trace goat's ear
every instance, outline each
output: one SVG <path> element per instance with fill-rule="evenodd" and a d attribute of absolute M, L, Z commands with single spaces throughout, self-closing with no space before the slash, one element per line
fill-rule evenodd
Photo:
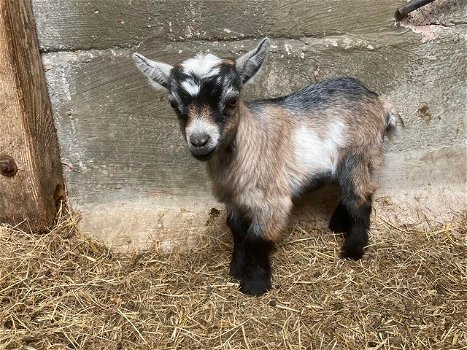
<path fill-rule="evenodd" d="M 170 75 L 173 66 L 160 62 L 153 61 L 149 59 L 138 53 L 133 53 L 132 57 L 138 69 L 148 78 L 150 83 L 156 88 L 159 89 L 163 88 L 168 89 L 168 82 Z"/>
<path fill-rule="evenodd" d="M 246 84 L 250 79 L 256 75 L 267 57 L 269 52 L 271 42 L 269 38 L 264 38 L 258 46 L 258 47 L 245 54 L 236 60 L 236 70 L 240 75 L 242 84 Z"/>

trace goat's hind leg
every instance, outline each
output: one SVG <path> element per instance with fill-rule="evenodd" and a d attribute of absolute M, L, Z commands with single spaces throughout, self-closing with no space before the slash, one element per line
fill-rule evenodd
<path fill-rule="evenodd" d="M 364 248 L 368 243 L 369 239 L 370 218 L 372 210 L 372 196 L 376 189 L 376 184 L 372 181 L 367 161 L 366 163 L 362 157 L 350 156 L 344 163 L 340 179 L 341 181 L 342 197 L 341 202 L 348 215 L 350 226 L 347 231 L 341 253 L 341 257 L 357 260 L 363 256 Z"/>
<path fill-rule="evenodd" d="M 372 209 L 371 200 L 364 203 L 359 203 L 353 199 L 348 201 L 350 216 L 351 214 L 351 227 L 349 232 L 345 235 L 344 242 L 341 253 L 341 257 L 357 260 L 363 256 L 365 246 L 367 246 L 369 239 L 370 216 Z"/>
<path fill-rule="evenodd" d="M 249 225 L 238 211 L 230 207 L 228 210 L 227 224 L 231 231 L 233 236 L 233 241 L 234 245 L 232 255 L 229 272 L 231 276 L 237 279 L 241 279 L 244 268 L 245 262 L 245 239 Z"/>
<path fill-rule="evenodd" d="M 345 205 L 340 200 L 330 220 L 329 225 L 329 229 L 335 233 L 346 233 L 350 231 L 351 227 L 351 218 Z"/>

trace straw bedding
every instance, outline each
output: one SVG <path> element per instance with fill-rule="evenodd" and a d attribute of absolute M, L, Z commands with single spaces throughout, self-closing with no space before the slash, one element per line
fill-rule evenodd
<path fill-rule="evenodd" d="M 453 222 L 436 225 L 427 230 L 396 226 L 376 217 L 372 229 L 372 244 L 361 262 L 339 260 L 338 253 L 342 238 L 312 225 L 295 225 L 273 255 L 274 290 L 259 298 L 246 297 L 238 292 L 236 283 L 227 276 L 231 245 L 228 232 L 214 226 L 191 249 L 163 255 L 150 251 L 126 256 L 118 255 L 79 232 L 75 216 L 65 214 L 48 234 L 40 235 L 31 234 L 11 227 L 0 227 L 0 349 L 372 349 L 467 349 L 467 213 L 463 213 Z"/>

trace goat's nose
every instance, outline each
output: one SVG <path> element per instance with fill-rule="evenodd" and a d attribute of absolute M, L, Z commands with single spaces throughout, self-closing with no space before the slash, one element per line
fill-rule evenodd
<path fill-rule="evenodd" d="M 195 134 L 190 136 L 190 142 L 193 146 L 198 147 L 202 147 L 206 145 L 209 141 L 210 140 L 210 136 L 207 134 Z"/>

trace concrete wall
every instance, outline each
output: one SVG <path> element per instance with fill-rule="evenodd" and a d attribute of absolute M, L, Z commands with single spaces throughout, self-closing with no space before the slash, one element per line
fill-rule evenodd
<path fill-rule="evenodd" d="M 189 156 L 180 136 L 177 123 L 163 94 L 153 91 L 133 65 L 129 55 L 136 50 L 152 58 L 174 64 L 201 51 L 211 51 L 221 56 L 234 57 L 255 46 L 260 38 L 267 35 L 273 39 L 272 53 L 261 78 L 247 91 L 248 98 L 277 96 L 328 77 L 346 75 L 358 77 L 373 89 L 388 97 L 401 112 L 406 128 L 397 139 L 387 145 L 387 166 L 382 174 L 377 203 L 378 214 L 404 223 L 417 223 L 427 220 L 443 220 L 466 207 L 466 122 L 465 63 L 467 18 L 465 0 L 439 0 L 415 14 L 401 26 L 396 26 L 392 13 L 404 0 L 336 0 L 332 1 L 310 0 L 221 1 L 87 0 L 71 2 L 66 0 L 33 0 L 40 41 L 60 141 L 71 206 L 82 214 L 82 228 L 118 248 L 138 248 L 152 244 L 163 248 L 188 241 L 205 231 L 211 207 L 223 208 L 212 199 L 203 166 Z M 302 205 L 296 212 L 313 212 L 324 197 L 315 196 L 315 200 Z"/>

